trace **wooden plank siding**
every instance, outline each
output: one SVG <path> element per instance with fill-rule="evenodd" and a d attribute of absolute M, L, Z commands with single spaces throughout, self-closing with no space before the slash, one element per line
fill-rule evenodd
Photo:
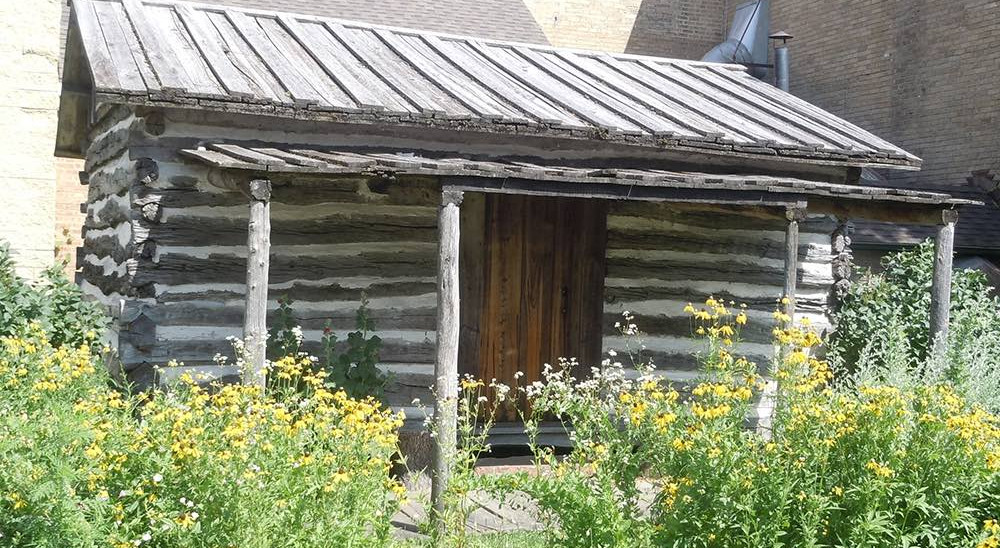
<path fill-rule="evenodd" d="M 463 274 L 464 326 L 467 333 L 463 340 L 468 347 L 462 353 L 463 370 L 487 380 L 494 379 L 509 385 L 523 385 L 542 380 L 543 364 L 556 364 L 559 357 L 577 357 L 580 363 L 590 365 L 600 361 L 603 284 L 605 275 L 606 201 L 597 200 L 492 194 L 485 197 L 483 206 L 467 213 L 466 226 L 481 233 L 470 235 L 463 248 L 466 256 L 465 264 L 477 262 L 483 265 Z M 498 420 L 517 420 L 517 414 L 512 406 L 503 406 Z M 475 224 L 474 214 L 482 220 Z"/>

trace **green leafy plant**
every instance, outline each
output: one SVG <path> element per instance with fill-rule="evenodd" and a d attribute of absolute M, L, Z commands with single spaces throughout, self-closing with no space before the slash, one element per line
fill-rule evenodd
<path fill-rule="evenodd" d="M 543 381 L 522 389 L 531 410 L 524 417 L 530 433 L 537 430 L 537 412 L 559 417 L 570 430 L 575 444 L 569 455 L 561 456 L 533 441 L 536 468 L 534 472 L 478 479 L 480 485 L 503 495 L 527 494 L 548 520 L 550 545 L 599 547 L 880 547 L 891 546 L 986 547 L 1000 538 L 995 520 L 1000 512 L 1000 418 L 963 398 L 949 382 L 919 383 L 903 387 L 875 382 L 836 382 L 829 364 L 818 358 L 821 339 L 805 326 L 790 326 L 788 316 L 776 311 L 775 354 L 768 381 L 756 375 L 757 368 L 735 353 L 746 315 L 712 298 L 701 307 L 688 306 L 695 334 L 705 340 L 699 377 L 692 386 L 673 388 L 647 363 L 634 378 L 612 354 L 584 380 L 571 378 L 572 363 L 545 369 Z M 746 428 L 751 410 L 767 408 L 771 421 L 759 429 Z M 639 330 L 626 318 L 623 335 L 635 337 Z"/>
<path fill-rule="evenodd" d="M 315 367 L 328 373 L 328 381 L 345 391 L 354 398 L 370 396 L 381 399 L 390 377 L 378 368 L 382 339 L 375 334 L 375 323 L 370 314 L 368 298 L 363 294 L 355 318 L 355 330 L 347 334 L 346 340 L 340 342 L 328 321 L 319 344 L 320 352 Z M 295 355 L 302 351 L 304 340 L 303 333 L 296 320 L 292 300 L 283 296 L 279 301 L 279 307 L 270 331 L 268 344 L 270 356 Z"/>
<path fill-rule="evenodd" d="M 939 342 L 936 349 L 929 337 L 930 291 L 933 269 L 933 245 L 928 241 L 914 248 L 889 255 L 883 259 L 884 273 L 866 272 L 854 283 L 835 316 L 836 327 L 828 343 L 828 357 L 840 374 L 852 376 L 864 382 L 885 382 L 902 387 L 947 381 L 970 400 L 1000 412 L 1000 352 L 1000 300 L 992 296 L 984 274 L 970 270 L 958 270 L 953 275 L 949 337 Z"/>
<path fill-rule="evenodd" d="M 370 395 L 380 399 L 390 378 L 378 369 L 379 353 L 383 342 L 374 332 L 375 324 L 370 315 L 367 297 L 362 296 L 362 301 L 356 313 L 355 331 L 348 333 L 346 341 L 346 349 L 324 365 L 330 372 L 331 381 L 353 395 Z M 332 330 L 325 330 L 324 336 L 331 340 L 324 342 L 324 347 L 331 347 L 337 342 Z"/>
<path fill-rule="evenodd" d="M 322 547 L 331 546 L 382 547 L 390 543 L 391 519 L 406 491 L 388 473 L 402 419 L 372 399 L 352 400 L 342 391 L 324 387 L 324 373 L 313 371 L 310 359 L 292 355 L 273 361 L 275 384 L 266 393 L 253 386 L 225 385 L 201 386 L 196 378 L 185 376 L 169 390 L 127 395 L 109 388 L 108 370 L 97 361 L 90 345 L 53 347 L 37 321 L 20 336 L 0 338 L 0 546 L 7 548 L 107 547 L 116 548 Z"/>
<path fill-rule="evenodd" d="M 268 333 L 267 348 L 266 353 L 268 357 L 276 359 L 284 356 L 296 354 L 300 350 L 302 343 L 302 333 L 297 322 L 292 306 L 293 302 L 288 296 L 281 296 L 277 299 L 278 307 Z"/>
<path fill-rule="evenodd" d="M 0 336 L 10 336 L 23 332 L 30 322 L 38 322 L 46 332 L 51 342 L 56 345 L 78 345 L 92 339 L 107 326 L 107 320 L 98 303 L 86 300 L 78 287 L 65 277 L 61 265 L 55 265 L 45 270 L 37 282 L 29 283 L 16 275 L 14 263 L 6 243 L 0 243 Z"/>

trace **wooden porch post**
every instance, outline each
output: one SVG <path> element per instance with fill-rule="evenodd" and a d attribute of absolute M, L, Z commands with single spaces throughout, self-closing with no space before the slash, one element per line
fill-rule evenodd
<path fill-rule="evenodd" d="M 245 346 L 243 384 L 264 387 L 266 382 L 265 359 L 267 330 L 266 325 L 270 237 L 270 214 L 271 182 L 265 179 L 257 179 L 249 182 L 250 212 L 248 230 L 248 246 L 245 314 L 243 338 Z"/>
<path fill-rule="evenodd" d="M 939 337 L 943 337 L 947 335 L 950 316 L 950 299 L 954 244 L 954 235 L 958 214 L 957 210 L 943 210 L 937 229 L 935 240 L 935 253 L 931 294 L 930 327 L 930 336 L 932 343 Z"/>
<path fill-rule="evenodd" d="M 805 219 L 806 209 L 798 207 L 790 207 L 785 210 L 788 223 L 785 236 L 785 253 L 784 266 L 785 276 L 783 297 L 788 301 L 785 305 L 784 311 L 794 323 L 796 304 L 796 293 L 798 266 L 799 230 L 799 222 Z"/>
<path fill-rule="evenodd" d="M 443 536 L 445 524 L 443 518 L 445 507 L 444 495 L 447 490 L 451 474 L 450 465 L 457 448 L 458 350 L 460 326 L 459 279 L 460 206 L 463 196 L 461 191 L 445 190 L 442 195 L 442 202 L 439 214 L 439 246 L 437 320 L 437 350 L 435 366 L 435 408 L 434 417 L 436 434 L 432 466 L 432 516 L 439 540 Z"/>

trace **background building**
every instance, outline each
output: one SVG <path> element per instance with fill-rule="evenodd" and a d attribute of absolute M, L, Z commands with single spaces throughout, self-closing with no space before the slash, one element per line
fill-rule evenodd
<path fill-rule="evenodd" d="M 53 158 L 53 147 L 59 98 L 60 22 L 62 3 L 58 0 L 36 0 L 31 2 L 0 2 L 0 106 L 0 162 L 4 167 L 0 175 L 4 198 L 0 202 L 0 239 L 9 243 L 22 275 L 33 277 L 52 264 L 55 250 L 59 249 L 63 256 L 72 257 L 74 247 L 79 241 L 81 221 L 80 203 L 86 200 L 86 189 L 79 184 L 77 174 L 82 164 L 78 161 Z"/>
<path fill-rule="evenodd" d="M 957 252 L 974 266 L 976 256 L 995 262 L 1000 255 L 1000 211 L 996 206 L 1000 176 L 1000 89 L 994 72 L 1000 63 L 1000 3 L 993 0 L 964 0 L 938 3 L 932 0 L 827 0 L 823 1 L 770 0 L 772 31 L 785 30 L 796 38 L 791 42 L 791 92 L 911 151 L 925 159 L 920 172 L 866 172 L 863 178 L 871 184 L 945 190 L 953 194 L 987 201 L 987 206 L 965 209 L 958 225 Z M 550 42 L 555 45 L 691 59 L 697 59 L 724 38 L 734 9 L 745 0 L 632 0 L 620 2 L 596 2 L 583 0 L 527 1 Z M 930 236 L 929 230 L 913 226 L 857 223 L 853 239 L 856 258 L 862 264 L 874 265 L 886 250 L 916 243 Z"/>
<path fill-rule="evenodd" d="M 819 3 L 796 0 L 772 0 L 772 29 L 783 29 L 796 36 L 791 47 L 791 92 L 897 144 L 925 160 L 920 172 L 877 173 L 870 176 L 873 183 L 919 188 L 945 189 L 952 194 L 970 195 L 988 202 L 987 206 L 965 209 L 957 227 L 956 246 L 959 256 L 983 256 L 995 261 L 1000 253 L 1000 215 L 995 200 L 1000 174 L 1000 89 L 995 72 L 1000 63 L 1000 3 L 990 0 L 963 0 L 945 3 L 931 0 L 827 0 Z M 870 262 L 886 249 L 918 242 L 930 234 L 924 229 L 858 222 L 853 241 L 858 262 Z"/>
<path fill-rule="evenodd" d="M 526 3 L 551 44 L 557 46 L 662 56 L 685 59 L 697 59 L 722 40 L 729 23 L 729 8 L 740 3 L 729 0 L 621 0 L 617 1 L 585 0 L 526 0 Z"/>

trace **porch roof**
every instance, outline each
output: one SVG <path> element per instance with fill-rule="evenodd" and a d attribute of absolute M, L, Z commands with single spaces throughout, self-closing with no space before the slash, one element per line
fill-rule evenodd
<path fill-rule="evenodd" d="M 70 42 L 80 44 L 89 67 L 89 82 L 66 81 L 66 86 L 89 87 L 98 102 L 200 109 L 351 123 L 377 123 L 508 134 L 562 137 L 713 154 L 734 154 L 843 165 L 870 165 L 914 169 L 922 160 L 860 128 L 751 76 L 740 66 L 576 50 L 476 39 L 317 17 L 163 0 L 72 0 L 76 34 L 71 31 Z M 62 94 L 64 101 L 82 100 L 79 89 Z M 78 113 L 67 103 L 64 114 Z"/>
<path fill-rule="evenodd" d="M 515 158 L 494 158 L 486 159 L 430 155 L 424 152 L 366 151 L 331 148 L 310 148 L 282 145 L 260 146 L 214 143 L 197 148 L 180 150 L 180 154 L 212 166 L 264 174 L 373 175 L 425 175 L 451 177 L 447 185 L 461 189 L 529 194 L 574 194 L 611 199 L 649 199 L 668 200 L 672 196 L 690 201 L 707 201 L 768 205 L 793 204 L 811 197 L 852 201 L 892 203 L 898 205 L 949 207 L 981 204 L 973 200 L 954 198 L 945 193 L 831 183 L 787 177 L 751 174 L 722 174 L 642 168 L 597 167 L 530 162 Z"/>

